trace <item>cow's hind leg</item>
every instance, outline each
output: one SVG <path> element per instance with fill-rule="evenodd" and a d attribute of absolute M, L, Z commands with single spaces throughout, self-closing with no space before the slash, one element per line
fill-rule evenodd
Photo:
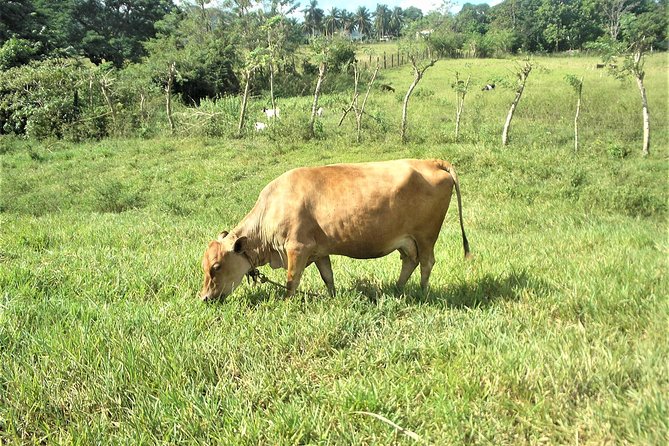
<path fill-rule="evenodd" d="M 430 246 L 428 247 L 424 247 L 419 253 L 419 260 L 421 268 L 421 288 L 423 292 L 427 292 L 429 285 L 429 281 L 432 269 L 435 263 L 434 250 L 434 246 Z"/>
<path fill-rule="evenodd" d="M 402 262 L 402 267 L 400 275 L 396 285 L 399 290 L 402 290 L 413 272 L 418 265 L 418 254 L 415 242 L 412 239 L 411 242 L 406 244 L 407 245 L 399 249 Z"/>
<path fill-rule="evenodd" d="M 332 297 L 336 297 L 333 274 L 331 263 L 329 256 L 318 259 L 315 263 L 323 280 L 327 287 L 329 293 Z"/>

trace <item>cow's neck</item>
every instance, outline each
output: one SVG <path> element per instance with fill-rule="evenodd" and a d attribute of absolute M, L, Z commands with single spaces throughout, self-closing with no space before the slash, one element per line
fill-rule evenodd
<path fill-rule="evenodd" d="M 260 229 L 260 221 L 252 212 L 243 219 L 232 232 L 238 237 L 244 236 L 247 237 L 246 255 L 253 268 L 264 265 L 270 262 L 272 253 L 269 245 L 263 241 Z"/>

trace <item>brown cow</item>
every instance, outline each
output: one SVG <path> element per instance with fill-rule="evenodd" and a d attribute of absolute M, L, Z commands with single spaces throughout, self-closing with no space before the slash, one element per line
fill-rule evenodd
<path fill-rule="evenodd" d="M 287 268 L 287 295 L 291 296 L 298 287 L 302 273 L 308 264 L 315 263 L 331 295 L 336 294 L 329 255 L 341 255 L 361 259 L 382 257 L 396 250 L 401 253 L 402 267 L 397 285 L 401 290 L 417 266 L 421 264 L 421 287 L 426 290 L 434 262 L 434 248 L 455 187 L 465 256 L 469 256 L 469 248 L 463 224 L 459 183 L 454 169 L 449 163 L 439 160 L 399 160 L 356 164 L 340 164 L 308 168 L 298 168 L 285 173 L 267 185 L 262 191 L 253 209 L 231 232 L 222 232 L 217 240 L 210 243 L 203 256 L 204 283 L 200 296 L 205 301 L 227 296 L 240 284 L 245 276 L 257 267 L 268 263 L 274 268 Z"/>

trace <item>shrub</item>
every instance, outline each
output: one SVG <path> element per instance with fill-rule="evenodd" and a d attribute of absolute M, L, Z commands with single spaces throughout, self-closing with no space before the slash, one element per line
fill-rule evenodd
<path fill-rule="evenodd" d="M 33 58 L 40 52 L 40 45 L 38 42 L 34 43 L 27 40 L 14 37 L 12 37 L 3 44 L 0 48 L 0 70 L 5 70 L 28 63 Z"/>

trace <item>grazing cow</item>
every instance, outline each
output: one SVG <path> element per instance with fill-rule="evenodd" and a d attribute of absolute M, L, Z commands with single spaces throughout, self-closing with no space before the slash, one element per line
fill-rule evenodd
<path fill-rule="evenodd" d="M 381 84 L 380 87 L 381 90 L 387 92 L 395 92 L 395 90 L 391 85 L 385 84 Z"/>
<path fill-rule="evenodd" d="M 482 89 L 482 91 L 490 91 L 495 89 L 495 84 L 493 83 L 489 84 L 486 84 Z"/>
<path fill-rule="evenodd" d="M 465 256 L 469 257 L 469 248 L 463 224 L 459 183 L 454 168 L 443 160 L 397 160 L 356 164 L 340 164 L 290 170 L 271 182 L 262 190 L 254 207 L 231 232 L 222 232 L 216 240 L 210 243 L 203 256 L 204 283 L 200 295 L 202 300 L 207 301 L 227 296 L 242 282 L 243 278 L 257 267 L 269 263 L 272 268 L 284 267 L 287 271 L 287 297 L 295 293 L 304 269 L 314 262 L 330 294 L 336 295 L 329 255 L 341 255 L 359 259 L 378 258 L 398 250 L 403 262 L 397 285 L 401 290 L 417 266 L 421 265 L 421 287 L 426 291 L 434 260 L 434 248 L 455 187 Z"/>
<path fill-rule="evenodd" d="M 259 132 L 260 132 L 266 129 L 268 125 L 262 122 L 256 122 L 254 125 L 256 131 Z"/>
<path fill-rule="evenodd" d="M 263 108 L 263 114 L 264 112 L 268 119 L 269 118 L 279 117 L 280 113 L 280 109 L 279 108 L 271 109 Z"/>

